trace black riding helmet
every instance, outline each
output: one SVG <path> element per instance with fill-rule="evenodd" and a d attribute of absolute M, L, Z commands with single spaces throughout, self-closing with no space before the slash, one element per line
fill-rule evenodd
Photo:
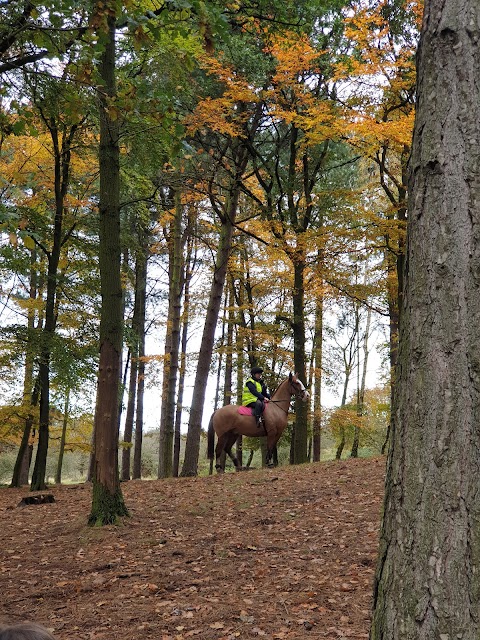
<path fill-rule="evenodd" d="M 251 375 L 253 376 L 258 373 L 263 373 L 263 369 L 260 367 L 256 366 L 251 369 Z"/>

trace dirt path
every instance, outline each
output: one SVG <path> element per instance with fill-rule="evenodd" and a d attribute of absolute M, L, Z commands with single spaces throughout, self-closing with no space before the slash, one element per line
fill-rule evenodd
<path fill-rule="evenodd" d="M 57 500 L 51 504 L 16 507 L 28 490 L 0 489 L 0 622 L 35 620 L 50 628 L 58 640 L 159 640 L 260 638 L 273 639 L 319 638 L 332 640 L 368 638 L 371 598 L 383 488 L 384 458 L 369 460 L 352 460 L 204 478 L 122 483 L 122 487 L 131 516 L 121 526 L 92 529 L 85 525 L 90 506 L 90 487 L 83 485 L 48 490 Z"/>

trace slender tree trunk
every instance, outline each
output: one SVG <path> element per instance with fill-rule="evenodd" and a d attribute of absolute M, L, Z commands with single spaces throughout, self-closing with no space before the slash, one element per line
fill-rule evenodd
<path fill-rule="evenodd" d="M 58 269 L 62 246 L 66 240 L 63 236 L 63 221 L 65 205 L 70 179 L 70 170 L 71 148 L 77 128 L 77 125 L 71 127 L 68 133 L 64 133 L 61 144 L 57 124 L 52 118 L 45 121 L 50 131 L 54 152 L 54 171 L 55 211 L 53 229 L 53 241 L 51 251 L 47 253 L 47 283 L 45 313 L 45 323 L 42 335 L 42 344 L 40 352 L 39 367 L 40 391 L 39 431 L 37 451 L 31 482 L 31 490 L 41 490 L 46 487 L 45 478 L 48 447 L 49 442 L 50 402 L 50 367 L 52 340 L 56 330 L 57 318 L 56 302 Z"/>
<path fill-rule="evenodd" d="M 226 345 L 224 385 L 223 400 L 223 405 L 227 405 L 231 404 L 233 391 L 232 389 L 233 369 L 233 341 L 234 315 L 234 301 L 232 289 L 233 285 L 230 277 L 230 279 L 226 298 L 227 316 Z"/>
<path fill-rule="evenodd" d="M 193 274 L 196 257 L 194 253 L 194 241 L 193 236 L 190 232 L 193 225 L 193 220 L 190 212 L 189 217 L 187 240 L 187 253 L 184 267 L 185 271 L 184 280 L 184 299 L 182 323 L 182 328 L 181 349 L 179 379 L 178 392 L 175 421 L 174 452 L 173 473 L 174 477 L 178 477 L 180 462 L 181 436 L 181 424 L 183 408 L 183 400 L 185 384 L 187 345 L 189 324 L 190 304 L 190 286 Z"/>
<path fill-rule="evenodd" d="M 193 393 L 187 437 L 184 463 L 181 476 L 192 476 L 197 474 L 202 419 L 208 375 L 212 356 L 215 333 L 221 302 L 222 294 L 226 276 L 228 261 L 232 244 L 233 233 L 240 190 L 240 181 L 246 161 L 240 161 L 240 166 L 235 179 L 231 187 L 223 219 L 209 300 L 201 343 Z"/>
<path fill-rule="evenodd" d="M 175 415 L 175 399 L 177 386 L 179 363 L 179 353 L 181 333 L 181 306 L 183 287 L 183 255 L 182 232 L 183 205 L 178 191 L 175 195 L 175 213 L 171 231 L 170 245 L 169 306 L 167 334 L 164 370 L 164 391 L 161 415 L 158 478 L 169 477 L 173 475 L 173 458 Z"/>
<path fill-rule="evenodd" d="M 323 333 L 323 296 L 316 299 L 315 318 L 314 356 L 314 386 L 315 392 L 314 399 L 313 422 L 313 462 L 319 462 L 321 457 L 321 434 L 322 412 L 321 400 L 322 380 Z"/>
<path fill-rule="evenodd" d="M 27 325 L 27 343 L 25 355 L 25 363 L 22 406 L 28 408 L 23 435 L 15 463 L 10 487 L 19 487 L 28 484 L 29 470 L 33 449 L 33 445 L 30 441 L 34 417 L 33 413 L 38 404 L 40 385 L 38 376 L 34 384 L 34 369 L 35 347 L 34 343 L 35 317 L 35 311 L 33 305 L 28 308 Z M 37 253 L 33 248 L 30 252 L 30 278 L 29 297 L 32 302 L 38 298 L 38 280 Z"/>
<path fill-rule="evenodd" d="M 182 332 L 180 360 L 178 394 L 177 399 L 175 421 L 174 446 L 173 467 L 173 476 L 178 478 L 179 470 L 179 466 L 181 443 L 181 424 L 183 405 L 183 400 L 185 384 L 186 362 L 186 357 L 188 330 L 188 320 L 189 296 L 186 292 L 184 308 Z"/>
<path fill-rule="evenodd" d="M 134 419 L 136 398 L 138 370 L 138 344 L 132 344 L 131 350 L 130 369 L 128 389 L 128 395 L 127 408 L 125 418 L 124 433 L 123 440 L 127 446 L 122 447 L 121 476 L 122 481 L 130 481 L 131 451 L 130 445 L 132 441 Z M 134 317 L 132 321 L 133 326 L 135 322 L 135 309 L 134 311 Z M 132 338 L 136 343 L 136 337 Z"/>
<path fill-rule="evenodd" d="M 113 4 L 106 20 L 105 46 L 99 66 L 99 72 L 103 85 L 98 87 L 98 96 L 100 107 L 100 144 L 99 165 L 100 169 L 99 234 L 99 258 L 102 300 L 100 326 L 100 355 L 94 427 L 94 450 L 92 506 L 89 521 L 91 525 L 102 525 L 115 522 L 119 516 L 128 515 L 120 487 L 118 467 L 118 404 L 122 343 L 123 337 L 122 290 L 120 272 L 120 218 L 119 125 L 118 120 L 110 115 L 110 102 L 116 97 L 115 74 L 115 28 L 116 12 Z M 104 15 L 104 9 L 99 9 L 100 15 Z"/>
<path fill-rule="evenodd" d="M 29 465 L 31 458 L 31 449 L 30 440 L 33 423 L 34 422 L 33 409 L 37 406 L 40 393 L 40 382 L 37 376 L 30 403 L 30 412 L 27 416 L 21 442 L 15 464 L 10 487 L 19 487 L 28 484 L 28 475 Z"/>
<path fill-rule="evenodd" d="M 138 297 L 137 312 L 135 326 L 135 330 L 138 347 L 137 372 L 136 408 L 135 415 L 135 434 L 133 468 L 132 475 L 133 479 L 141 479 L 141 468 L 143 433 L 144 400 L 145 376 L 146 306 L 147 291 L 148 255 L 146 247 L 146 239 L 143 228 L 140 234 L 140 243 L 139 253 L 137 257 L 138 265 L 137 263 L 136 301 Z"/>
<path fill-rule="evenodd" d="M 142 450 L 143 438 L 144 395 L 145 383 L 145 363 L 143 359 L 145 355 L 145 340 L 144 337 L 140 345 L 137 382 L 136 405 L 135 432 L 134 451 L 132 479 L 141 479 Z"/>
<path fill-rule="evenodd" d="M 294 314 L 293 323 L 294 353 L 294 361 L 295 371 L 299 376 L 302 381 L 306 381 L 306 357 L 305 344 L 306 340 L 305 327 L 304 294 L 304 273 L 305 265 L 302 258 L 298 258 L 294 264 L 294 280 L 293 303 Z M 307 462 L 308 419 L 309 407 L 307 402 L 295 401 L 295 419 L 293 437 L 293 464 L 299 464 Z"/>
<path fill-rule="evenodd" d="M 345 370 L 345 375 L 342 396 L 341 404 L 341 408 L 344 408 L 346 404 L 347 395 L 351 372 L 351 364 L 347 364 Z M 346 437 L 345 426 L 342 421 L 340 429 L 340 441 L 336 451 L 336 459 L 340 461 L 346 442 Z"/>
<path fill-rule="evenodd" d="M 235 339 L 236 365 L 237 388 L 236 391 L 236 404 L 240 405 L 242 401 L 243 386 L 244 380 L 244 333 L 238 320 L 241 316 L 240 311 L 242 309 L 243 301 L 243 296 L 241 286 L 239 286 L 238 299 L 237 303 L 239 310 L 235 315 L 233 321 L 237 320 L 236 324 Z M 236 456 L 240 466 L 243 467 L 243 436 L 239 434 L 236 445 Z M 233 282 L 232 287 L 235 293 L 235 287 Z"/>
<path fill-rule="evenodd" d="M 366 381 L 369 353 L 368 344 L 371 320 L 371 308 L 368 308 L 365 328 L 365 332 L 363 338 L 363 361 L 361 381 L 358 380 L 359 384 L 357 384 L 357 415 L 360 420 L 363 416 L 365 411 L 365 401 Z M 358 452 L 360 441 L 360 428 L 359 424 L 356 424 L 354 430 L 354 436 L 350 455 L 355 458 L 358 457 Z M 357 353 L 358 351 L 358 359 L 360 356 L 360 345 L 358 344 Z M 358 379 L 360 374 L 360 361 L 358 364 Z"/>
<path fill-rule="evenodd" d="M 479 221 L 480 179 L 478 164 L 480 108 L 480 26 L 477 0 L 427 0 L 418 54 L 417 107 L 410 171 L 406 281 L 400 326 L 397 391 L 395 397 L 387 472 L 384 510 L 374 594 L 371 640 L 477 640 L 480 636 L 479 594 L 480 590 L 480 493 L 478 489 L 480 462 L 480 355 L 479 340 L 480 308 L 480 228 Z"/>
<path fill-rule="evenodd" d="M 66 440 L 66 436 L 69 414 L 69 409 L 70 389 L 67 389 L 65 396 L 64 414 L 63 418 L 61 438 L 60 441 L 59 452 L 55 477 L 55 484 L 61 484 L 61 478 L 64 455 Z"/>

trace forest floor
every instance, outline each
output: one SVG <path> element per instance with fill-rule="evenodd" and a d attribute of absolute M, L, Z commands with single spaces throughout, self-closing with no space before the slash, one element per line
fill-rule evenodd
<path fill-rule="evenodd" d="M 292 640 L 301 638 L 347 640 L 368 638 L 382 499 L 385 459 L 380 458 L 339 461 L 215 476 L 122 483 L 122 490 L 131 515 L 118 526 L 91 528 L 86 525 L 91 503 L 90 485 L 61 486 L 49 489 L 56 502 L 18 507 L 22 497 L 31 495 L 27 489 L 0 489 L 0 623 L 34 620 L 48 627 L 58 640 L 175 640 L 198 639 L 225 640 L 258 638 Z"/>

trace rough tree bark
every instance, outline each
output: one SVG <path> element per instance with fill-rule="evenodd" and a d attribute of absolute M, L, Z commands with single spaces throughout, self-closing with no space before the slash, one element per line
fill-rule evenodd
<path fill-rule="evenodd" d="M 100 168 L 99 235 L 99 257 L 102 301 L 100 325 L 100 355 L 94 428 L 93 475 L 92 505 L 89 520 L 90 525 L 101 525 L 115 522 L 117 518 L 128 514 L 121 491 L 118 468 L 118 441 L 119 437 L 118 418 L 118 405 L 123 326 L 122 309 L 122 290 L 120 272 L 120 219 L 119 126 L 118 121 L 110 116 L 108 106 L 116 94 L 115 75 L 115 9 L 112 5 L 106 19 L 105 48 L 101 57 L 99 72 L 103 85 L 98 88 L 100 123 L 100 143 L 99 164 Z M 104 3 L 99 3 L 98 10 L 101 15 L 104 11 Z"/>
<path fill-rule="evenodd" d="M 417 61 L 417 111 L 410 168 L 406 281 L 400 325 L 398 374 L 387 475 L 385 505 L 374 594 L 374 613 L 370 640 L 477 640 L 480 636 L 480 493 L 478 489 L 480 470 L 480 358 L 479 337 L 480 311 L 480 177 L 479 156 L 480 134 L 480 16 L 478 0 L 427 0 Z"/>

